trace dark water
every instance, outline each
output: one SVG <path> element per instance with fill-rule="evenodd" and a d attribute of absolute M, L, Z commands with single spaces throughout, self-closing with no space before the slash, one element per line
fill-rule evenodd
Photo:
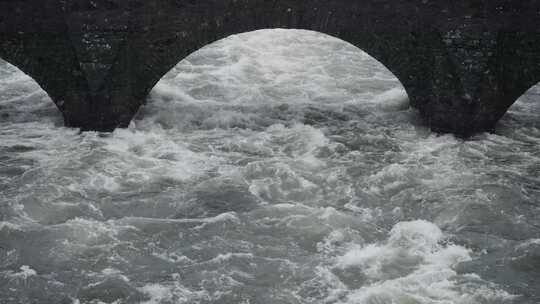
<path fill-rule="evenodd" d="M 109 134 L 85 133 L 62 127 L 62 118 L 52 103 L 33 81 L 8 64 L 0 63 L 0 303 L 336 303 L 405 304 L 540 303 L 540 88 L 534 88 L 511 108 L 495 134 L 480 134 L 468 141 L 432 133 L 420 124 L 416 112 L 408 107 L 406 95 L 398 81 L 378 62 L 344 42 L 314 32 L 274 30 L 234 36 L 204 48 L 183 61 L 156 86 L 148 103 L 129 128 Z"/>

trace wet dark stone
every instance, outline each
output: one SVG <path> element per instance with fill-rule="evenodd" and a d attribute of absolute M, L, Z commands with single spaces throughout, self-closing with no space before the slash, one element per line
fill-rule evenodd
<path fill-rule="evenodd" d="M 528 89 L 540 80 L 540 1 L 477 0 L 473 1 L 379 0 L 310 0 L 302 1 L 290 0 L 268 1 L 264 0 L 178 1 L 105 0 L 93 1 L 65 0 L 44 0 L 40 1 L 0 1 L 0 57 L 25 71 L 44 88 L 63 114 L 65 125 L 83 130 L 111 131 L 118 127 L 127 127 L 157 81 L 186 56 L 209 43 L 233 34 L 267 28 L 289 28 L 313 30 L 340 38 L 362 49 L 388 67 L 406 88 L 412 106 L 418 109 L 425 123 L 435 131 L 450 132 L 465 136 L 482 131 L 491 131 L 510 106 Z"/>

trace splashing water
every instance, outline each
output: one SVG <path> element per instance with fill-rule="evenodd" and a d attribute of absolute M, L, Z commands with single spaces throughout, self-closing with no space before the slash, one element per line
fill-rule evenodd
<path fill-rule="evenodd" d="M 408 107 L 406 93 L 393 75 L 371 57 L 345 42 L 314 32 L 291 30 L 268 30 L 233 36 L 203 48 L 183 61 L 161 80 L 130 127 L 107 135 L 62 127 L 62 118 L 46 94 L 34 82 L 12 66 L 0 63 L 0 303 L 331 303 L 407 304 L 540 303 L 540 114 L 540 89 L 534 88 L 511 108 L 495 134 L 480 134 L 467 142 L 449 135 L 435 135 L 421 125 L 415 111 Z"/>

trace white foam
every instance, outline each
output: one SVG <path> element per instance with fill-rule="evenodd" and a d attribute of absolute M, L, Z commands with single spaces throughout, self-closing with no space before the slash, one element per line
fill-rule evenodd
<path fill-rule="evenodd" d="M 233 258 L 252 259 L 254 258 L 253 254 L 249 253 L 226 253 L 224 254 L 220 254 L 217 256 L 206 262 L 215 263 L 222 263 L 229 260 Z"/>
<path fill-rule="evenodd" d="M 172 224 L 201 224 L 193 228 L 196 229 L 203 229 L 206 225 L 225 222 L 239 223 L 240 219 L 235 212 L 226 212 L 216 216 L 204 218 L 182 219 L 151 218 L 133 217 L 125 217 L 118 221 L 121 223 L 125 222 L 130 224 L 126 226 L 121 225 L 120 227 L 132 228 L 134 227 L 130 225 L 135 225 L 135 226 L 147 223 Z"/>
<path fill-rule="evenodd" d="M 155 129 L 150 132 L 143 132 L 135 130 L 116 130 L 113 136 L 105 140 L 107 150 L 118 155 L 117 161 L 106 163 L 108 171 L 115 171 L 115 176 L 128 181 L 138 183 L 137 180 L 141 178 L 149 180 L 153 180 L 159 177 L 167 177 L 181 181 L 189 179 L 202 175 L 208 170 L 218 165 L 222 161 L 214 156 L 193 152 L 183 143 L 172 140 L 163 130 Z M 107 185 L 111 191 L 118 189 L 119 181 L 107 179 L 102 176 L 102 184 Z M 92 178 L 97 178 L 94 174 Z"/>
<path fill-rule="evenodd" d="M 403 110 L 409 108 L 408 100 L 408 96 L 406 92 L 403 87 L 396 87 L 375 96 L 375 97 L 369 101 L 374 104 L 380 108 L 386 110 Z"/>
<path fill-rule="evenodd" d="M 29 277 L 36 276 L 37 274 L 37 272 L 29 266 L 28 265 L 24 265 L 20 267 L 20 272 L 15 272 L 17 273 L 10 272 L 8 275 L 12 278 L 21 279 L 25 280 L 29 278 Z"/>
<path fill-rule="evenodd" d="M 149 300 L 143 302 L 140 304 L 157 304 L 171 302 L 180 304 L 183 303 L 193 303 L 197 301 L 197 300 L 208 299 L 208 294 L 204 291 L 193 291 L 183 286 L 178 282 L 172 282 L 170 283 L 165 283 L 161 284 L 153 283 L 147 284 L 140 288 L 138 290 L 145 294 L 149 297 Z"/>
<path fill-rule="evenodd" d="M 335 266 L 342 269 L 359 268 L 368 279 L 368 283 L 361 287 L 348 293 L 345 300 L 339 303 L 401 303 L 405 302 L 418 303 L 453 303 L 457 304 L 466 303 L 476 303 L 481 299 L 488 300 L 512 298 L 509 294 L 485 284 L 480 284 L 472 288 L 462 288 L 458 281 L 458 275 L 454 269 L 458 263 L 471 260 L 470 251 L 462 246 L 440 243 L 445 238 L 442 232 L 435 224 L 422 220 L 408 222 L 401 222 L 395 225 L 389 234 L 389 238 L 383 242 L 351 247 L 345 254 L 337 258 Z"/>
<path fill-rule="evenodd" d="M 148 304 L 157 304 L 161 303 L 165 301 L 171 301 L 173 297 L 173 294 L 170 288 L 164 286 L 159 284 L 148 284 L 138 289 L 142 292 L 149 296 L 151 298 L 143 303 Z"/>
<path fill-rule="evenodd" d="M 5 221 L 0 221 L 0 231 L 5 228 L 12 230 L 22 230 L 22 229 L 21 225 L 20 225 Z"/>

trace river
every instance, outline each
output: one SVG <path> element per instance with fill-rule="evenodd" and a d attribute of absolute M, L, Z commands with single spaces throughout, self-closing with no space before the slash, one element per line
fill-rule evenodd
<path fill-rule="evenodd" d="M 454 304 L 540 303 L 540 86 L 533 88 L 513 105 L 494 133 L 481 133 L 468 140 L 433 133 L 421 123 L 418 113 L 408 106 L 407 95 L 398 80 L 381 64 L 355 47 L 333 37 L 314 32 L 295 30 L 265 30 L 233 36 L 204 47 L 181 62 L 157 84 L 148 100 L 128 129 L 103 134 L 62 127 L 61 113 L 34 81 L 6 62 L 0 63 L 0 303 L 68 303 L 72 304 L 125 303 L 165 304 L 180 303 L 258 304 L 303 303 L 354 304 Z"/>

